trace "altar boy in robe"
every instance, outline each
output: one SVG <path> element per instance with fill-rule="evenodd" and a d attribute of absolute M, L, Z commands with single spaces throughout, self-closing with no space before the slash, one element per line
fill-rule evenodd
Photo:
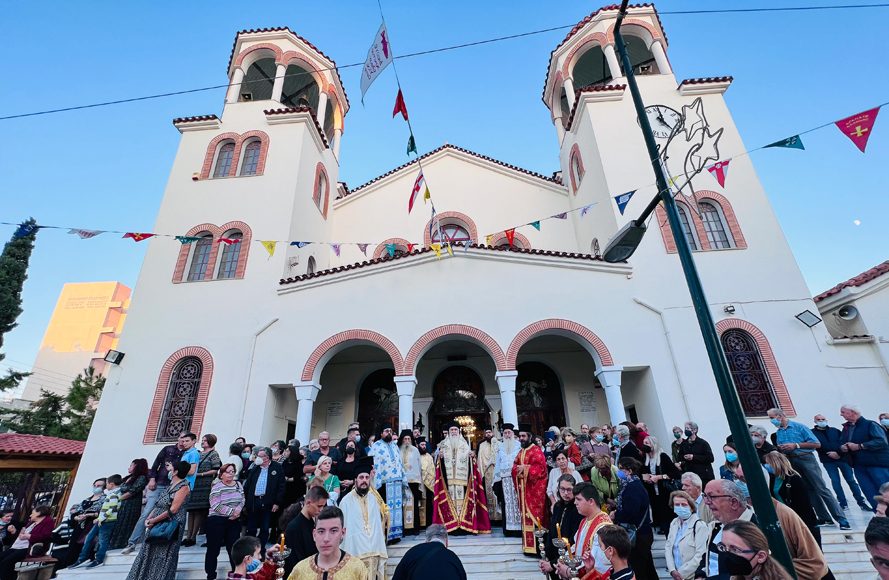
<path fill-rule="evenodd" d="M 368 567 L 368 580 L 385 580 L 385 565 L 388 558 L 386 543 L 387 529 L 389 522 L 389 514 L 386 504 L 371 484 L 372 478 L 373 462 L 372 458 L 361 458 L 355 462 L 361 462 L 356 468 L 356 476 L 354 489 L 345 495 L 340 504 L 344 517 L 345 527 L 348 531 L 343 539 L 342 548 L 350 555 L 361 560 Z"/>
<path fill-rule="evenodd" d="M 539 447 L 533 444 L 533 436 L 530 425 L 521 425 L 519 429 L 519 438 L 521 449 L 516 457 L 512 472 L 513 478 L 516 488 L 519 509 L 522 520 L 522 530 L 523 552 L 526 556 L 537 557 L 536 539 L 534 535 L 535 526 L 545 526 L 544 515 L 545 510 L 546 488 L 548 481 L 548 473 L 546 461 L 542 451 Z"/>

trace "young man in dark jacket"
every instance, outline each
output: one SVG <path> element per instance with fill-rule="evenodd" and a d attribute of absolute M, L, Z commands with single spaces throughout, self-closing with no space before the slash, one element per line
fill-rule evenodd
<path fill-rule="evenodd" d="M 840 475 L 844 478 L 860 508 L 866 511 L 873 511 L 868 501 L 863 496 L 854 475 L 848 456 L 843 454 L 840 448 L 843 442 L 841 430 L 829 425 L 825 415 L 819 414 L 814 416 L 814 425 L 812 429 L 815 436 L 822 445 L 817 451 L 819 459 L 827 472 L 841 508 L 846 509 L 848 504 L 841 482 Z"/>

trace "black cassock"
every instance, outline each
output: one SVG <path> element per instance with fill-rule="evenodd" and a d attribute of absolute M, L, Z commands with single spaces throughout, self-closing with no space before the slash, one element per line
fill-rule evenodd
<path fill-rule="evenodd" d="M 467 580 L 466 573 L 458 556 L 438 541 L 434 541 L 417 545 L 408 550 L 396 568 L 391 580 L 424 580 L 428 579 L 443 580 Z"/>

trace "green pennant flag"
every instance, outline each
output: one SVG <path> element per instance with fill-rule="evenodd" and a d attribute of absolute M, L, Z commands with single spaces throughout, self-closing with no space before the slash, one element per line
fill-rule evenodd
<path fill-rule="evenodd" d="M 792 148 L 802 150 L 806 149 L 805 148 L 798 134 L 776 142 L 775 142 L 765 146 L 764 148 L 778 147 L 779 148 Z"/>
<path fill-rule="evenodd" d="M 539 231 L 541 230 L 541 225 L 539 220 L 537 221 L 532 222 L 529 224 Z"/>
<path fill-rule="evenodd" d="M 408 155 L 412 153 L 417 154 L 417 150 L 414 137 L 411 133 L 407 145 L 407 152 L 406 152 Z"/>
<path fill-rule="evenodd" d="M 201 239 L 200 237 L 186 236 L 175 236 L 175 239 L 184 245 L 189 244 L 196 242 Z"/>

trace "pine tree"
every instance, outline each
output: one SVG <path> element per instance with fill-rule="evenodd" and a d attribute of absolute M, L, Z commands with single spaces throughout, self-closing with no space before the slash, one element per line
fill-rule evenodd
<path fill-rule="evenodd" d="M 65 397 L 41 388 L 41 397 L 31 405 L 29 409 L 11 412 L 8 419 L 4 420 L 4 426 L 17 433 L 41 435 L 66 438 L 66 428 L 61 419 L 65 414 Z"/>
<path fill-rule="evenodd" d="M 29 261 L 34 245 L 38 229 L 35 218 L 31 218 L 18 227 L 11 240 L 7 242 L 0 257 L 0 347 L 2 347 L 4 335 L 17 326 L 16 320 L 22 312 L 21 301 L 21 295 L 24 283 L 27 278 L 27 270 Z M 0 376 L 0 391 L 16 388 L 29 373 L 21 373 L 8 368 L 6 376 Z M 5 358 L 5 354 L 0 353 L 0 363 Z"/>

